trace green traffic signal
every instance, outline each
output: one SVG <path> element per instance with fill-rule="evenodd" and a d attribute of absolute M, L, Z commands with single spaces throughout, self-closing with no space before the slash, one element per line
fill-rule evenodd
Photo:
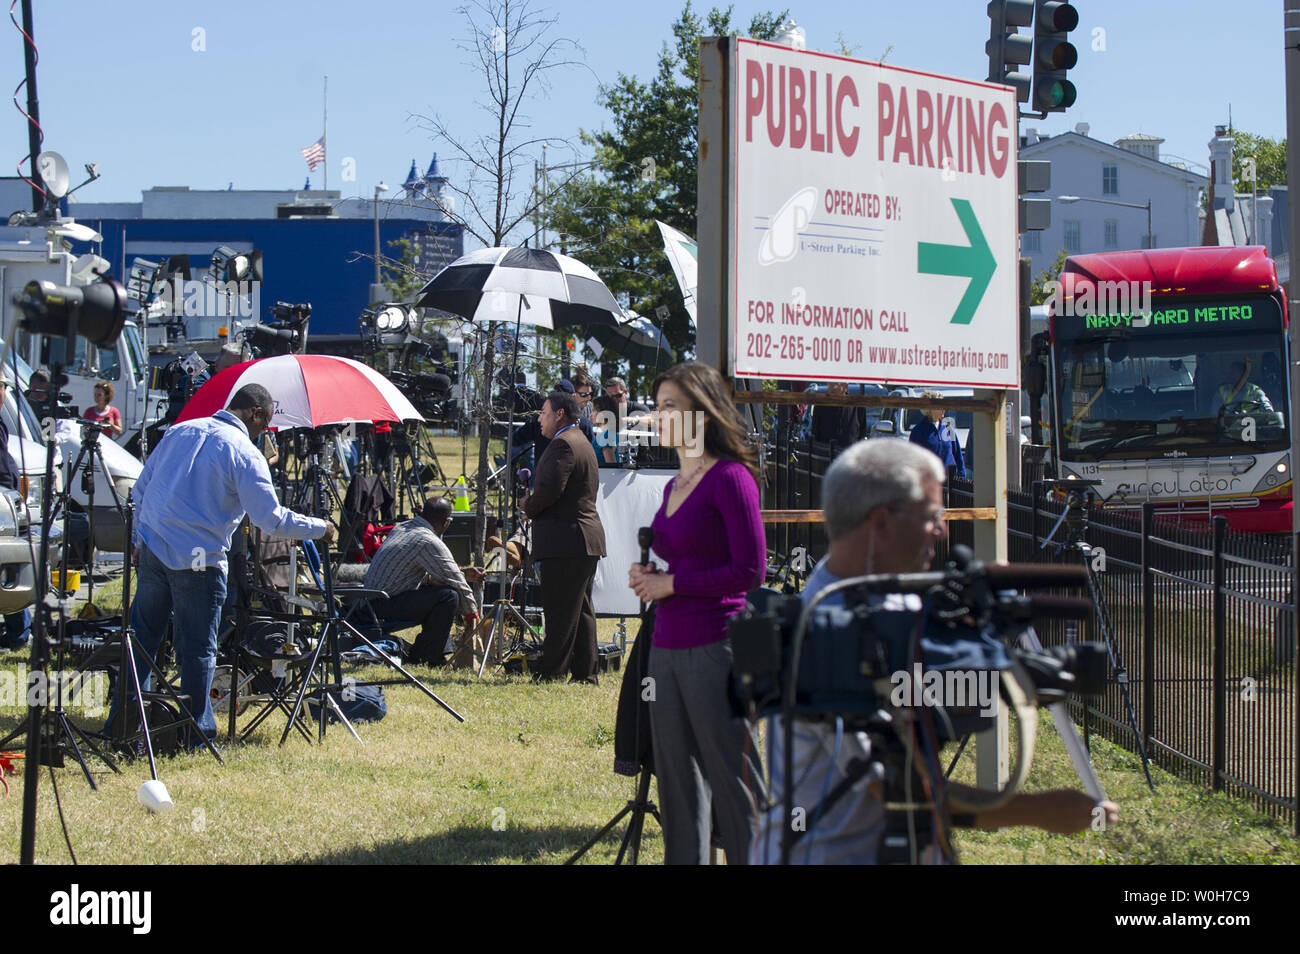
<path fill-rule="evenodd" d="M 1072 4 L 1058 0 L 1036 0 L 1032 103 L 1035 108 L 1043 112 L 1062 111 L 1074 104 L 1077 94 L 1074 84 L 1065 78 L 1065 72 L 1078 64 L 1078 50 L 1068 39 L 1068 32 L 1078 27 L 1078 12 Z"/>

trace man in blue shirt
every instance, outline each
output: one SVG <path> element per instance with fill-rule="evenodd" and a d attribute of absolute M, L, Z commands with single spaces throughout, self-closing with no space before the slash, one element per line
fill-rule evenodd
<path fill-rule="evenodd" d="M 265 534 L 293 539 L 324 539 L 327 548 L 336 535 L 330 522 L 294 513 L 279 504 L 268 465 L 256 442 L 275 411 L 269 391 L 259 385 L 248 385 L 233 395 L 227 408 L 207 418 L 172 425 L 149 458 L 131 493 L 136 505 L 135 544 L 139 570 L 131 621 L 143 650 L 156 657 L 170 616 L 174 619 L 173 640 L 181 672 L 181 692 L 190 699 L 191 711 L 200 730 L 212 739 L 217 732 L 209 695 L 215 664 L 219 620 L 226 593 L 227 557 L 233 533 L 245 514 Z M 148 665 L 138 660 L 143 685 L 149 679 Z"/>
<path fill-rule="evenodd" d="M 962 449 L 950 424 L 943 424 L 943 409 L 937 406 L 925 411 L 925 419 L 914 427 L 909 436 L 911 442 L 927 448 L 938 456 L 946 470 L 954 472 L 957 479 L 967 479 Z M 921 397 L 938 401 L 943 400 L 943 393 L 936 391 L 929 390 L 922 392 Z"/>

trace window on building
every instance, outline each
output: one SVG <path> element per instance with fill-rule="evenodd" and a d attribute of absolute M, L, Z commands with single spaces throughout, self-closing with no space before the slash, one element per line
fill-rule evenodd
<path fill-rule="evenodd" d="M 1103 177 L 1102 190 L 1104 195 L 1118 195 L 1118 167 L 1113 164 L 1103 164 Z"/>
<path fill-rule="evenodd" d="M 1107 249 L 1118 249 L 1118 220 L 1114 219 L 1107 219 L 1104 223 L 1104 247 Z"/>
<path fill-rule="evenodd" d="M 1021 249 L 1023 253 L 1035 252 L 1041 252 L 1041 231 L 1036 230 L 1027 232 L 1021 234 Z"/>
<path fill-rule="evenodd" d="M 1068 252 L 1078 252 L 1082 250 L 1081 235 L 1081 224 L 1079 220 L 1065 220 L 1064 225 L 1064 241 L 1065 247 Z"/>

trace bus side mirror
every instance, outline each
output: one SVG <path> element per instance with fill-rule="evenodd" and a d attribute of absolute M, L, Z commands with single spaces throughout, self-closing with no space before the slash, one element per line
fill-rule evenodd
<path fill-rule="evenodd" d="M 1033 398 L 1041 397 L 1046 387 L 1046 368 L 1040 360 L 1032 360 L 1025 363 L 1022 370 L 1022 384 L 1025 391 Z"/>

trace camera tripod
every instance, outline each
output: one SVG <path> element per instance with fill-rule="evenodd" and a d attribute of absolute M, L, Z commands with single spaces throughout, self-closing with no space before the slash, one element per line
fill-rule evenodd
<path fill-rule="evenodd" d="M 501 560 L 497 574 L 498 586 L 497 598 L 490 609 L 492 624 L 484 644 L 482 661 L 477 676 L 482 679 L 486 671 L 493 643 L 510 636 L 509 641 L 498 655 L 503 659 L 525 649 L 536 641 L 529 638 L 534 632 L 533 628 L 517 607 L 509 592 L 511 580 L 508 545 L 514 538 L 504 535 L 502 545 L 493 558 Z M 524 538 L 525 550 L 518 578 L 522 586 L 523 602 L 527 607 L 527 597 L 532 567 L 531 550 L 525 530 Z M 517 513 L 517 499 L 520 487 L 525 481 L 515 480 L 512 487 L 514 499 L 511 512 Z M 509 529 L 508 525 L 498 529 L 505 535 Z M 497 512 L 502 512 L 501 501 Z M 485 609 L 484 618 L 489 614 Z"/>
<path fill-rule="evenodd" d="M 1097 621 L 1124 704 L 1128 723 L 1133 735 L 1149 790 L 1155 790 L 1142 735 L 1139 729 L 1129 688 L 1130 680 L 1119 654 L 1106 598 L 1099 584 L 1093 562 L 1093 548 L 1085 540 L 1088 527 L 1088 511 L 1096 494 L 1093 489 L 1100 481 L 1072 479 L 1067 481 L 1049 480 L 1035 481 L 1033 485 L 1036 542 L 1037 528 L 1036 524 L 1037 502 L 1046 488 L 1060 488 L 1066 491 L 1066 507 L 1047 536 L 1036 548 L 1045 549 L 1064 525 L 1063 539 L 1055 545 L 1054 559 L 1062 561 L 1067 553 L 1076 554 L 1085 571 L 1089 594 L 1096 608 Z"/>
<path fill-rule="evenodd" d="M 340 616 L 336 601 L 331 562 L 327 551 L 322 555 L 321 566 L 325 611 L 322 628 L 307 663 L 298 676 L 297 692 L 279 744 L 283 746 L 296 724 L 308 691 L 319 698 L 318 714 L 319 718 L 318 739 L 323 742 L 326 730 L 327 710 L 332 711 L 357 737 L 331 693 L 346 691 L 342 676 L 342 662 L 339 641 L 340 630 L 345 630 L 372 650 L 385 665 L 399 673 L 404 678 L 391 682 L 355 682 L 348 686 L 402 684 L 412 685 L 443 708 L 460 723 L 465 719 L 397 661 L 380 650 L 373 642 Z M 311 434 L 309 475 L 314 489 L 315 512 L 323 517 L 329 513 L 324 468 L 319 464 L 324 442 L 322 435 Z"/>
<path fill-rule="evenodd" d="M 73 482 L 80 472 L 83 490 L 87 496 L 86 508 L 89 532 L 87 543 L 88 605 L 93 605 L 95 533 L 95 463 L 103 474 L 116 511 L 126 523 L 125 503 L 119 496 L 104 458 L 100 438 L 105 428 L 99 424 L 80 420 L 82 437 L 78 455 L 68 470 L 68 481 L 51 508 L 50 525 L 62 507 L 64 517 L 64 545 L 62 550 L 61 573 L 67 578 L 69 551 L 67 528 L 68 529 Z M 126 546 L 130 546 L 129 537 Z"/>

